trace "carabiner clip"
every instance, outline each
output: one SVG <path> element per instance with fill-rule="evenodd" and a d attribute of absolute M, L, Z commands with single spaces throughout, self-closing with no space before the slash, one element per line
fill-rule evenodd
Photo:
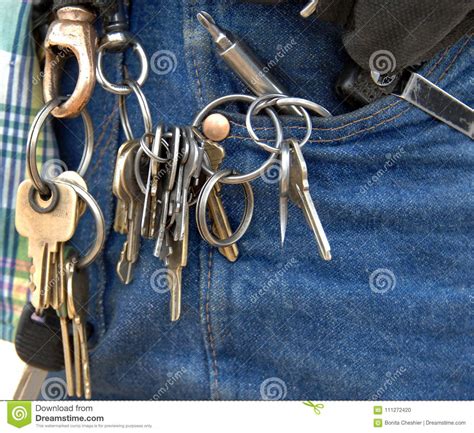
<path fill-rule="evenodd" d="M 92 23 L 95 19 L 95 14 L 82 7 L 69 6 L 58 9 L 57 18 L 50 26 L 45 39 L 45 61 L 43 85 L 44 98 L 47 102 L 59 96 L 62 69 L 68 56 L 73 55 L 77 58 L 79 73 L 75 89 L 66 101 L 52 111 L 53 115 L 58 118 L 75 117 L 79 115 L 90 99 L 95 86 L 96 78 L 95 72 L 96 66 L 97 35 Z"/>

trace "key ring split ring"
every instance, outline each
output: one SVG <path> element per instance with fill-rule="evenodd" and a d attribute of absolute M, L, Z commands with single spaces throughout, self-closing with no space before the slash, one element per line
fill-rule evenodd
<path fill-rule="evenodd" d="M 251 103 L 257 99 L 257 97 L 243 94 L 231 94 L 216 99 L 203 108 L 196 116 L 193 121 L 192 126 L 197 128 L 208 113 L 220 105 L 230 102 L 239 101 Z M 253 171 L 245 174 L 237 175 L 231 174 L 221 178 L 221 183 L 226 184 L 238 184 L 252 181 L 256 179 L 277 161 L 279 155 L 271 154 L 270 156 L 260 167 Z M 274 125 L 276 134 L 276 139 L 275 148 L 279 148 L 283 139 L 283 129 L 278 117 L 274 110 L 270 108 L 266 108 L 265 111 L 270 117 Z M 211 177 L 217 174 L 203 163 L 202 170 L 207 176 Z"/>
<path fill-rule="evenodd" d="M 136 153 L 134 163 L 134 174 L 137 181 L 139 187 L 143 194 L 146 194 L 146 187 L 143 181 L 140 170 L 141 168 L 140 166 L 143 154 L 146 153 L 149 158 L 154 160 L 160 163 L 164 164 L 168 163 L 168 158 L 162 158 L 154 154 L 146 145 L 145 140 L 147 137 L 155 139 L 160 139 L 161 146 L 164 146 L 167 151 L 169 151 L 169 147 L 168 143 L 165 139 L 165 137 L 170 137 L 170 132 L 163 133 L 163 125 L 160 124 L 157 128 L 156 134 L 150 133 L 146 133 L 141 137 L 140 141 L 140 145 Z"/>
<path fill-rule="evenodd" d="M 295 98 L 277 94 L 270 94 L 268 95 L 263 95 L 251 104 L 247 112 L 245 124 L 250 135 L 256 143 L 266 150 L 272 153 L 280 153 L 280 150 L 275 147 L 266 144 L 262 142 L 255 132 L 252 123 L 252 115 L 261 111 L 261 109 L 273 106 L 280 107 L 296 106 L 300 108 L 304 116 L 306 124 L 306 133 L 303 139 L 297 144 L 302 148 L 309 140 L 312 134 L 312 128 L 313 126 L 311 118 L 308 113 L 308 110 L 322 117 L 330 117 L 332 114 L 325 108 L 319 104 L 302 98 Z"/>
<path fill-rule="evenodd" d="M 77 263 L 77 268 L 84 268 L 90 265 L 99 255 L 105 243 L 105 222 L 103 214 L 97 202 L 90 193 L 74 183 L 63 179 L 55 179 L 53 182 L 70 186 L 75 192 L 88 206 L 94 218 L 96 226 L 97 235 L 94 244 L 84 256 L 80 257 Z"/>
<path fill-rule="evenodd" d="M 133 52 L 137 54 L 141 66 L 141 70 L 139 76 L 135 81 L 142 87 L 148 76 L 149 67 L 146 54 L 141 44 L 128 32 L 113 32 L 105 35 L 97 51 L 97 62 L 96 73 L 97 81 L 101 84 L 103 88 L 115 94 L 122 95 L 128 95 L 133 91 L 127 84 L 118 84 L 110 82 L 106 77 L 103 70 L 103 59 L 105 52 L 117 51 L 121 52 L 126 48 L 131 47 Z"/>
<path fill-rule="evenodd" d="M 153 124 L 151 114 L 148 103 L 139 83 L 136 80 L 124 80 L 124 82 L 136 96 L 138 101 L 144 124 L 145 133 L 152 133 Z M 121 123 L 127 140 L 133 140 L 134 138 L 126 107 L 126 98 L 127 94 L 120 94 L 119 99 L 119 110 Z"/>
<path fill-rule="evenodd" d="M 27 156 L 27 172 L 33 183 L 36 189 L 41 195 L 48 196 L 51 192 L 47 183 L 41 177 L 38 168 L 36 158 L 37 142 L 42 128 L 46 120 L 52 111 L 68 98 L 63 96 L 51 100 L 45 104 L 35 117 L 29 131 L 26 150 Z M 94 144 L 94 134 L 92 120 L 85 108 L 80 114 L 82 118 L 85 130 L 85 137 L 84 150 L 77 172 L 83 177 L 87 170 L 91 160 Z"/>
<path fill-rule="evenodd" d="M 217 172 L 207 180 L 199 195 L 196 206 L 196 219 L 198 231 L 205 240 L 211 245 L 218 248 L 227 247 L 239 241 L 248 229 L 253 216 L 254 204 L 254 197 L 252 188 L 250 182 L 241 182 L 245 195 L 245 206 L 244 215 L 236 231 L 231 236 L 226 239 L 217 239 L 210 231 L 206 220 L 207 205 L 210 194 L 216 184 L 226 177 L 232 174 L 232 170 L 227 169 Z"/>

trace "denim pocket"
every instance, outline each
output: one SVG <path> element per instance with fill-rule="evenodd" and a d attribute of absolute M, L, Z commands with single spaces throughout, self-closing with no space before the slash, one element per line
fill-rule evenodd
<path fill-rule="evenodd" d="M 383 398 L 466 398 L 473 393 L 464 373 L 469 370 L 465 336 L 469 333 L 467 288 L 471 277 L 469 234 L 472 230 L 473 145 L 470 139 L 397 98 L 390 96 L 355 112 L 330 118 L 314 118 L 313 138 L 303 149 L 309 173 L 310 190 L 332 248 L 333 260 L 326 263 L 319 258 L 314 237 L 297 206 L 290 206 L 286 246 L 279 246 L 278 199 L 278 182 L 267 176 L 253 182 L 256 204 L 253 222 L 245 237 L 239 242 L 242 257 L 231 266 L 215 251 L 209 253 L 209 282 L 205 291 L 209 330 L 209 356 L 215 368 L 211 372 L 216 397 L 262 399 L 262 386 L 271 378 L 286 398 L 298 399 L 305 395 L 317 399 L 374 399 L 388 377 L 397 377 L 396 384 L 383 391 Z M 467 40 L 462 40 L 426 65 L 420 73 L 468 103 L 471 96 L 459 83 L 467 79 L 468 63 Z M 245 173 L 254 169 L 269 156 L 248 138 L 243 116 L 224 109 L 232 124 L 231 136 L 226 144 L 229 166 Z M 229 203 L 238 203 L 229 210 L 236 225 L 242 201 L 239 191 L 224 187 L 222 193 Z M 255 117 L 255 128 L 262 139 L 271 139 L 274 130 L 264 116 Z M 285 118 L 285 135 L 301 138 L 306 130 L 292 118 Z M 442 384 L 430 385 L 432 376 L 443 377 Z"/>

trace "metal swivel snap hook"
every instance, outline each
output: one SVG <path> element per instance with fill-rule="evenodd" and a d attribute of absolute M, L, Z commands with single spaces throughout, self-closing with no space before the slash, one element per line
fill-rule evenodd
<path fill-rule="evenodd" d="M 71 6 L 62 8 L 57 11 L 57 18 L 50 26 L 45 41 L 45 62 L 43 86 L 44 95 L 46 102 L 59 97 L 61 74 L 65 61 L 71 54 L 76 57 L 79 67 L 79 74 L 74 91 L 64 103 L 54 109 L 51 113 L 56 117 L 61 118 L 78 116 L 88 102 L 92 94 L 96 80 L 95 72 L 96 64 L 97 35 L 92 23 L 95 19 L 95 14 L 82 7 Z"/>

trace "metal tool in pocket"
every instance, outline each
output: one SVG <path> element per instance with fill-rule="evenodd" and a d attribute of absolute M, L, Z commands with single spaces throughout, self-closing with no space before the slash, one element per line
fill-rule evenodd
<path fill-rule="evenodd" d="M 382 87 L 390 85 L 396 78 L 399 82 L 392 94 L 406 101 L 441 121 L 451 127 L 474 139 L 474 110 L 452 95 L 419 74 L 412 71 L 406 70 L 401 73 L 401 76 L 393 76 L 381 75 L 375 71 L 371 71 L 372 78 L 376 84 Z"/>

